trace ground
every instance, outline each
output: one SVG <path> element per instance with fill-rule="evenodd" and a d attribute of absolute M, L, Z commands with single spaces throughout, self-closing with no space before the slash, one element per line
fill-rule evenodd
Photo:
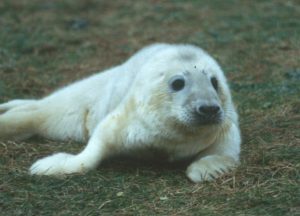
<path fill-rule="evenodd" d="M 242 1 L 236 0 L 218 0 L 128 1 L 64 0 L 60 1 L 16 0 L 2 0 L 0 4 L 0 103 L 15 98 L 39 98 L 68 83 L 122 62 L 140 48 L 154 42 L 189 43 L 201 46 L 214 56 L 222 66 L 229 80 L 234 100 L 240 114 L 240 121 L 243 138 L 241 157 L 241 166 L 235 171 L 213 182 L 195 184 L 186 179 L 184 165 L 161 165 L 128 160 L 114 160 L 85 175 L 71 175 L 65 178 L 41 177 L 28 176 L 28 167 L 37 159 L 57 151 L 79 152 L 85 144 L 70 142 L 63 143 L 37 138 L 21 142 L 5 141 L 0 142 L 0 215 L 179 215 L 300 215 L 300 99 L 300 6 L 299 1 L 263 0 Z"/>

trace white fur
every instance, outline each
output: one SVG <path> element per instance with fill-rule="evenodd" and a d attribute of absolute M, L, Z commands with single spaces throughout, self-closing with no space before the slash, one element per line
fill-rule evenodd
<path fill-rule="evenodd" d="M 188 45 L 155 44 L 147 47 L 138 52 L 123 64 L 97 74 L 66 87 L 40 100 L 16 100 L 0 105 L 0 139 L 20 139 L 29 137 L 33 135 L 39 135 L 58 140 L 67 140 L 88 141 L 86 148 L 80 153 L 76 155 L 60 153 L 43 158 L 34 163 L 30 169 L 30 174 L 47 175 L 54 175 L 84 172 L 94 168 L 107 157 L 124 152 L 132 152 L 136 149 L 142 149 L 155 148 L 167 153 L 169 160 L 178 160 L 184 158 L 196 156 L 196 160 L 187 168 L 187 176 L 194 182 L 209 180 L 229 171 L 238 164 L 240 148 L 240 136 L 237 115 L 232 102 L 226 79 L 220 67 L 209 55 L 196 46 Z M 192 125 L 191 110 L 200 104 L 219 104 L 223 111 L 223 122 L 217 125 Z M 175 74 L 186 78 L 186 87 L 180 92 L 171 92 L 168 82 Z M 218 78 L 221 93 L 217 93 L 213 88 L 210 81 L 211 75 Z"/>

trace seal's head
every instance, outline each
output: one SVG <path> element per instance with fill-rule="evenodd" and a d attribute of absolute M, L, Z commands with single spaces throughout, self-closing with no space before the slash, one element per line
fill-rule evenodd
<path fill-rule="evenodd" d="M 219 83 L 218 79 L 214 76 L 210 76 L 204 71 L 184 71 L 175 74 L 169 78 L 168 83 L 168 89 L 171 96 L 173 105 L 171 109 L 173 111 L 174 117 L 178 119 L 181 123 L 187 126 L 201 126 L 205 125 L 218 124 L 222 122 L 224 118 L 224 113 L 221 101 L 218 94 L 219 88 Z"/>
<path fill-rule="evenodd" d="M 174 48 L 166 49 L 150 59 L 145 69 L 149 78 L 147 87 L 152 85 L 151 92 L 147 95 L 151 95 L 150 103 L 160 115 L 164 114 L 165 119 L 169 122 L 189 128 L 193 129 L 203 127 L 222 125 L 228 116 L 228 112 L 234 107 L 230 107 L 230 95 L 226 80 L 221 69 L 218 65 L 215 60 L 202 50 L 196 47 L 182 45 Z"/>

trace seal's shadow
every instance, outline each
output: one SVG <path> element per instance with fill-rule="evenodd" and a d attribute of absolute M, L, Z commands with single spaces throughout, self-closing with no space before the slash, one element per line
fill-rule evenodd
<path fill-rule="evenodd" d="M 192 159 L 188 159 L 174 162 L 170 162 L 168 161 L 164 158 L 159 157 L 148 159 L 150 158 L 136 158 L 128 156 L 117 156 L 103 161 L 99 167 L 98 168 L 99 170 L 104 169 L 109 170 L 113 170 L 116 172 L 136 172 L 136 170 L 150 171 L 154 171 L 158 173 L 165 172 L 181 172 L 185 171 L 186 167 L 191 163 Z"/>

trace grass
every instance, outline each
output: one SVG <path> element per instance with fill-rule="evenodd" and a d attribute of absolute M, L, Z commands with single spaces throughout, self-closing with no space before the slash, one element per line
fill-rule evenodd
<path fill-rule="evenodd" d="M 171 165 L 144 163 L 128 160 L 113 160 L 84 176 L 72 175 L 64 179 L 44 177 L 33 177 L 28 175 L 27 168 L 38 158 L 57 151 L 78 152 L 85 145 L 71 142 L 62 143 L 41 139 L 35 139 L 19 142 L 6 141 L 0 143 L 0 215 L 178 215 L 300 215 L 300 126 L 300 84 L 300 25 L 299 18 L 300 6 L 297 0 L 283 1 L 278 0 L 240 1 L 236 0 L 166 1 L 98 1 L 94 0 L 82 1 L 72 1 L 2 0 L 0 6 L 0 103 L 15 98 L 30 98 L 41 97 L 66 84 L 113 65 L 120 63 L 144 45 L 155 42 L 192 43 L 203 47 L 215 57 L 223 67 L 230 82 L 234 99 L 239 111 L 243 141 L 241 157 L 241 165 L 236 171 L 213 182 L 194 184 L 188 181 L 184 173 L 184 165 Z"/>

